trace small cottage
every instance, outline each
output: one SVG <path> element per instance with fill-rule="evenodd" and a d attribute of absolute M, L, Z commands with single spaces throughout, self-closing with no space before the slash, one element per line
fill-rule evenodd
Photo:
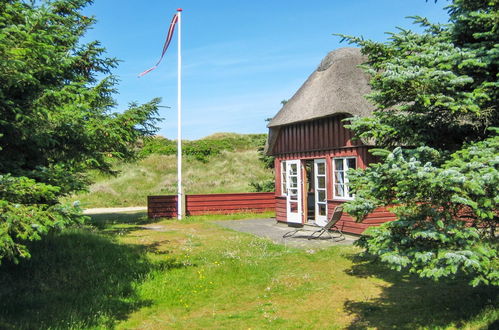
<path fill-rule="evenodd" d="M 363 97 L 370 92 L 369 77 L 358 66 L 366 61 L 358 48 L 342 48 L 331 52 L 324 58 L 317 69 L 305 82 L 295 94 L 282 108 L 268 124 L 269 132 L 266 150 L 267 154 L 275 157 L 276 193 L 276 217 L 278 221 L 293 224 L 302 224 L 311 221 L 324 226 L 335 206 L 353 198 L 349 188 L 348 169 L 355 168 L 364 168 L 375 159 L 368 151 L 371 146 L 353 138 L 353 133 L 345 127 L 344 119 L 353 116 L 369 116 L 375 108 Z M 338 225 L 341 230 L 349 233 L 360 234 L 369 226 L 377 225 L 394 219 L 394 215 L 381 207 L 373 213 L 362 223 L 357 223 L 347 214 L 343 215 Z"/>

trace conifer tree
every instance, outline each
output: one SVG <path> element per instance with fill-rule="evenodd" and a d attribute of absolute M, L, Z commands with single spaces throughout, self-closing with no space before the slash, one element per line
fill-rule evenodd
<path fill-rule="evenodd" d="M 0 2 L 0 261 L 5 257 L 15 260 L 29 255 L 25 245 L 26 241 L 37 239 L 50 230 L 63 227 L 76 221 L 81 221 L 77 208 L 59 204 L 58 198 L 86 187 L 89 183 L 84 173 L 91 168 L 110 172 L 112 159 L 130 159 L 133 155 L 133 144 L 138 138 L 152 134 L 157 130 L 155 126 L 157 112 L 158 98 L 142 105 L 132 103 L 129 108 L 119 113 L 113 113 L 117 79 L 110 73 L 118 64 L 117 59 L 105 57 L 105 50 L 98 41 L 82 43 L 82 38 L 96 20 L 80 13 L 92 0 L 71 0 L 33 1 L 8 0 Z"/>
<path fill-rule="evenodd" d="M 499 271 L 496 230 L 498 224 L 499 194 L 499 115 L 497 106 L 499 93 L 499 0 L 454 0 L 447 8 L 449 15 L 449 24 L 433 24 L 423 17 L 413 17 L 414 21 L 425 29 L 423 33 L 402 30 L 391 34 L 388 42 L 382 43 L 356 37 L 342 36 L 349 41 L 361 46 L 369 61 L 363 66 L 371 76 L 372 93 L 368 97 L 377 108 L 371 118 L 354 118 L 349 126 L 358 136 L 373 141 L 380 149 L 373 151 L 383 160 L 363 171 L 359 170 L 352 174 L 351 184 L 357 198 L 346 205 L 346 210 L 360 220 L 378 206 L 392 206 L 398 220 L 370 230 L 360 243 L 368 253 L 376 256 L 396 270 L 405 269 L 425 277 L 436 279 L 462 275 L 469 276 L 471 285 L 486 284 L 499 286 Z"/>

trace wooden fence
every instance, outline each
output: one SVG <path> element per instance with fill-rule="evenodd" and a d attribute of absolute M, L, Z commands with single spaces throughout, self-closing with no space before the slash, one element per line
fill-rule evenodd
<path fill-rule="evenodd" d="M 219 194 L 208 194 L 186 195 L 185 206 L 187 215 L 222 214 L 227 214 L 243 212 L 252 212 L 259 213 L 267 211 L 273 211 L 275 208 L 275 192 L 268 193 L 241 193 Z M 177 217 L 177 195 L 166 195 L 164 196 L 148 196 L 148 218 L 169 217 Z"/>
<path fill-rule="evenodd" d="M 147 210 L 149 218 L 158 218 L 165 217 L 169 218 L 173 217 L 177 217 L 177 195 L 163 195 L 161 196 L 148 196 L 147 201 Z"/>

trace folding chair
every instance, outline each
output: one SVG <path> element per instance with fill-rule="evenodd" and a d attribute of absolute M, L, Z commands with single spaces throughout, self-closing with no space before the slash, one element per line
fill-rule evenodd
<path fill-rule="evenodd" d="M 313 225 L 305 225 L 302 227 L 292 231 L 288 232 L 283 235 L 283 238 L 293 237 L 295 234 L 301 231 L 306 231 L 305 226 L 314 227 L 320 227 L 311 233 L 308 239 L 317 239 L 321 237 L 325 233 L 327 233 L 331 239 L 338 239 L 339 242 L 345 239 L 345 237 L 341 230 L 337 227 L 337 223 L 341 218 L 343 211 L 343 206 L 336 206 L 336 207 L 330 219 L 327 224 L 323 226 Z M 336 237 L 333 237 L 330 232 L 332 230 L 337 231 L 340 235 Z"/>

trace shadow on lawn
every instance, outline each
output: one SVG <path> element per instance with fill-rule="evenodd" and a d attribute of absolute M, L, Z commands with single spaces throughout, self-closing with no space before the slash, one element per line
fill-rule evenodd
<path fill-rule="evenodd" d="M 141 225 L 146 224 L 151 222 L 151 219 L 147 218 L 147 212 L 136 212 L 134 213 L 110 213 L 89 215 L 90 219 L 89 223 L 99 229 L 107 229 L 117 224 L 126 225 Z"/>
<path fill-rule="evenodd" d="M 366 297 L 366 301 L 358 301 L 348 300 L 345 304 L 346 310 L 357 316 L 348 329 L 364 329 L 369 327 L 380 328 L 405 328 L 410 329 L 419 328 L 461 327 L 463 323 L 476 317 L 483 313 L 491 312 L 499 306 L 498 296 L 499 292 L 498 288 L 484 287 L 472 288 L 465 279 L 435 282 L 431 280 L 422 279 L 410 274 L 392 271 L 378 263 L 373 263 L 361 258 L 354 257 L 354 266 L 346 272 L 357 277 L 377 277 L 389 282 L 390 286 L 383 289 L 381 296 L 373 299 Z M 491 328 L 499 325 L 492 315 L 483 317 Z"/>
<path fill-rule="evenodd" d="M 111 328 L 117 320 L 125 319 L 129 313 L 151 303 L 139 298 L 136 292 L 135 285 L 144 279 L 148 273 L 155 269 L 167 270 L 186 266 L 173 260 L 153 264 L 146 257 L 146 248 L 141 246 L 117 244 L 111 238 L 80 229 L 72 229 L 62 233 L 49 235 L 41 241 L 31 244 L 32 258 L 17 265 L 5 263 L 0 267 L 0 328 L 30 329 L 49 328 L 79 328 L 100 327 Z"/>

